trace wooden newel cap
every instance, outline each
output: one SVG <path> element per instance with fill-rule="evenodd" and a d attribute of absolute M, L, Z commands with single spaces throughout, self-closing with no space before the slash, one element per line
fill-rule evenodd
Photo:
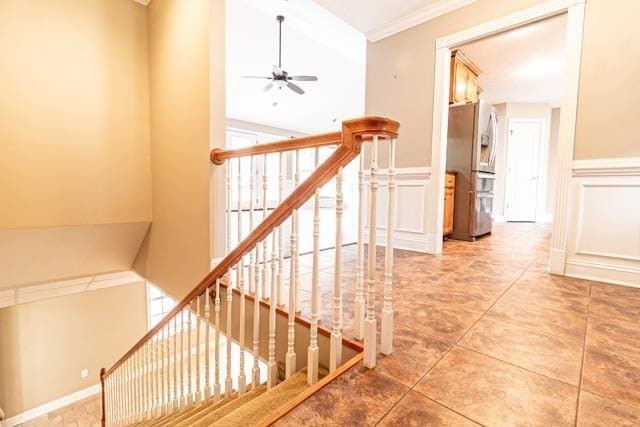
<path fill-rule="evenodd" d="M 224 150 L 220 148 L 215 148 L 211 151 L 210 156 L 211 162 L 217 165 L 222 165 L 225 163 L 224 160 L 218 158 L 218 153 L 222 152 Z"/>
<path fill-rule="evenodd" d="M 400 126 L 399 122 L 395 120 L 383 117 L 375 116 L 368 116 L 362 118 L 344 121 L 343 124 L 343 129 L 350 132 L 355 135 L 358 135 L 364 139 L 370 139 L 375 135 L 376 135 L 388 138 L 397 138 Z"/>

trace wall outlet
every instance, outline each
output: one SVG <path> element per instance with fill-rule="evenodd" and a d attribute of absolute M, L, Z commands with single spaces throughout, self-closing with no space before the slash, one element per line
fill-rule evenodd
<path fill-rule="evenodd" d="M 81 369 L 81 378 L 87 378 L 89 374 L 87 369 L 83 369 L 82 371 Z"/>

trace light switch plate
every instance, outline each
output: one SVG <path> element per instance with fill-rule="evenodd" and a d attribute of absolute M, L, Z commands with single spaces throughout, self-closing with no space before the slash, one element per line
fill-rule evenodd
<path fill-rule="evenodd" d="M 81 372 L 81 378 L 85 378 L 88 377 L 88 371 L 87 369 L 83 369 Z"/>

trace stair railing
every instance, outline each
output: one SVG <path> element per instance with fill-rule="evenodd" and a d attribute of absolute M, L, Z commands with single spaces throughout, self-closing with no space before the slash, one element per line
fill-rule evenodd
<path fill-rule="evenodd" d="M 317 336 L 320 299 L 319 277 L 320 189 L 335 178 L 336 211 L 332 321 L 330 344 L 330 371 L 337 369 L 342 364 L 342 262 L 343 168 L 361 153 L 363 143 L 370 143 L 370 173 L 368 198 L 366 193 L 364 156 L 360 156 L 359 186 L 356 300 L 354 309 L 356 338 L 364 339 L 364 366 L 375 368 L 377 348 L 375 301 L 378 194 L 378 145 L 387 140 L 389 150 L 387 176 L 387 220 L 385 237 L 384 294 L 381 330 L 381 350 L 385 355 L 392 352 L 393 319 L 392 296 L 393 227 L 395 215 L 395 143 L 399 127 L 398 122 L 381 117 L 367 117 L 343 122 L 342 131 L 229 150 L 213 149 L 210 158 L 215 165 L 226 166 L 226 255 L 200 283 L 108 370 L 101 369 L 103 425 L 125 425 L 159 417 L 209 400 L 215 402 L 234 393 L 240 395 L 260 384 L 259 348 L 260 332 L 259 300 L 269 300 L 267 388 L 277 384 L 276 339 L 276 305 L 282 306 L 288 313 L 285 373 L 287 378 L 299 370 L 295 350 L 295 314 L 300 311 L 300 209 L 309 201 L 313 202 L 312 234 L 313 238 L 310 316 L 310 338 L 307 355 L 308 384 L 318 382 L 319 354 Z M 247 340 L 246 322 L 239 321 L 239 361 L 232 360 L 233 319 L 232 315 L 234 290 L 239 296 L 239 320 L 246 316 L 246 294 L 254 297 L 252 340 Z M 272 208 L 268 206 L 269 191 L 268 155 L 278 158 L 276 182 L 278 204 Z M 316 168 L 301 182 L 301 157 L 307 150 L 314 150 Z M 327 159 L 320 164 L 320 147 L 336 147 Z M 294 189 L 285 197 L 285 175 L 290 176 Z M 369 230 L 366 264 L 364 236 L 367 225 Z M 245 354 L 254 356 L 252 366 L 245 367 Z M 226 316 L 227 331 L 221 331 L 221 316 Z M 226 333 L 226 349 L 221 348 L 221 335 Z M 243 194 L 249 191 L 248 206 L 243 205 Z M 240 364 L 236 376 L 232 371 L 232 363 Z M 226 300 L 226 313 L 221 313 L 221 300 Z M 262 176 L 256 161 L 262 155 Z M 221 282 L 226 284 L 226 295 L 221 295 Z M 211 357 L 210 327 L 214 337 Z M 285 244 L 285 231 L 289 231 L 288 248 Z M 289 293 L 286 303 L 282 297 L 285 290 Z M 253 227 L 258 213 L 262 219 Z M 248 218 L 248 231 L 242 225 Z M 237 205 L 232 207 L 234 191 Z"/>

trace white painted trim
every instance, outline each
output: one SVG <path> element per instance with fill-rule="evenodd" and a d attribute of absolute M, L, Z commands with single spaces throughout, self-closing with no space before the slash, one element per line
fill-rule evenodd
<path fill-rule="evenodd" d="M 404 168 L 396 168 L 396 190 L 397 212 L 411 212 L 415 217 L 417 221 L 407 224 L 401 225 L 401 217 L 396 214 L 396 222 L 394 230 L 393 243 L 394 248 L 426 253 L 428 249 L 428 237 L 426 230 L 427 211 L 429 204 L 427 199 L 430 192 L 430 185 L 431 171 L 429 167 L 408 167 Z M 376 227 L 376 241 L 378 245 L 386 245 L 386 217 L 381 217 Z M 387 181 L 387 170 L 380 168 L 378 178 L 379 191 L 386 191 Z M 403 197 L 402 189 L 419 188 L 422 197 L 409 198 Z M 369 227 L 367 221 L 364 232 L 366 241 L 369 235 Z M 365 170 L 364 177 L 366 183 L 370 178 L 370 172 Z M 378 215 L 385 215 L 386 212 L 379 211 Z"/>
<path fill-rule="evenodd" d="M 395 168 L 396 175 L 396 179 L 403 180 L 403 181 L 410 180 L 429 180 L 431 175 L 431 167 L 407 167 L 403 168 Z M 387 169 L 378 169 L 378 183 L 382 182 L 386 183 L 388 173 Z M 370 170 L 364 170 L 364 176 L 365 180 L 370 179 Z"/>
<path fill-rule="evenodd" d="M 640 268 L 610 264 L 605 262 L 589 261 L 581 259 L 573 259 L 571 258 L 566 261 L 566 276 L 589 280 L 640 288 Z"/>
<path fill-rule="evenodd" d="M 436 49 L 447 47 L 451 49 L 492 35 L 506 31 L 559 14 L 566 12 L 573 6 L 581 4 L 583 5 L 586 0 L 549 0 L 544 2 L 510 14 L 475 26 L 468 29 L 445 36 L 436 40 Z"/>
<path fill-rule="evenodd" d="M 0 290 L 0 308 L 6 307 L 18 304 L 22 304 L 40 301 L 53 298 L 103 289 L 111 287 L 122 286 L 144 281 L 143 278 L 133 271 L 120 271 L 122 272 L 108 273 L 82 277 L 60 281 L 44 283 L 16 288 Z"/>
<path fill-rule="evenodd" d="M 478 0 L 440 0 L 440 1 L 403 16 L 374 29 L 368 31 L 364 34 L 370 42 L 375 42 L 438 17 L 476 2 Z"/>
<path fill-rule="evenodd" d="M 574 160 L 572 163 L 572 175 L 575 177 L 610 176 L 640 176 L 640 157 L 633 157 L 629 158 L 616 158 L 600 159 Z"/>
<path fill-rule="evenodd" d="M 84 399 L 101 392 L 101 384 L 96 384 L 89 387 L 70 394 L 57 399 L 9 418 L 2 422 L 3 427 L 12 427 L 26 422 L 33 419 L 51 412 L 69 405 L 73 403 Z"/>
<path fill-rule="evenodd" d="M 430 200 L 434 202 L 428 207 L 428 225 L 427 232 L 430 242 L 429 253 L 442 253 L 442 232 L 444 201 L 443 195 L 446 163 L 450 54 L 451 49 L 464 44 L 556 15 L 567 12 L 568 16 L 566 29 L 564 85 L 560 121 L 557 171 L 558 181 L 551 250 L 552 255 L 551 272 L 557 274 L 564 274 L 566 247 L 567 197 L 574 143 L 583 30 L 585 0 L 550 0 L 522 10 L 440 38 L 436 40 L 433 119 L 431 168 L 432 172 Z"/>

